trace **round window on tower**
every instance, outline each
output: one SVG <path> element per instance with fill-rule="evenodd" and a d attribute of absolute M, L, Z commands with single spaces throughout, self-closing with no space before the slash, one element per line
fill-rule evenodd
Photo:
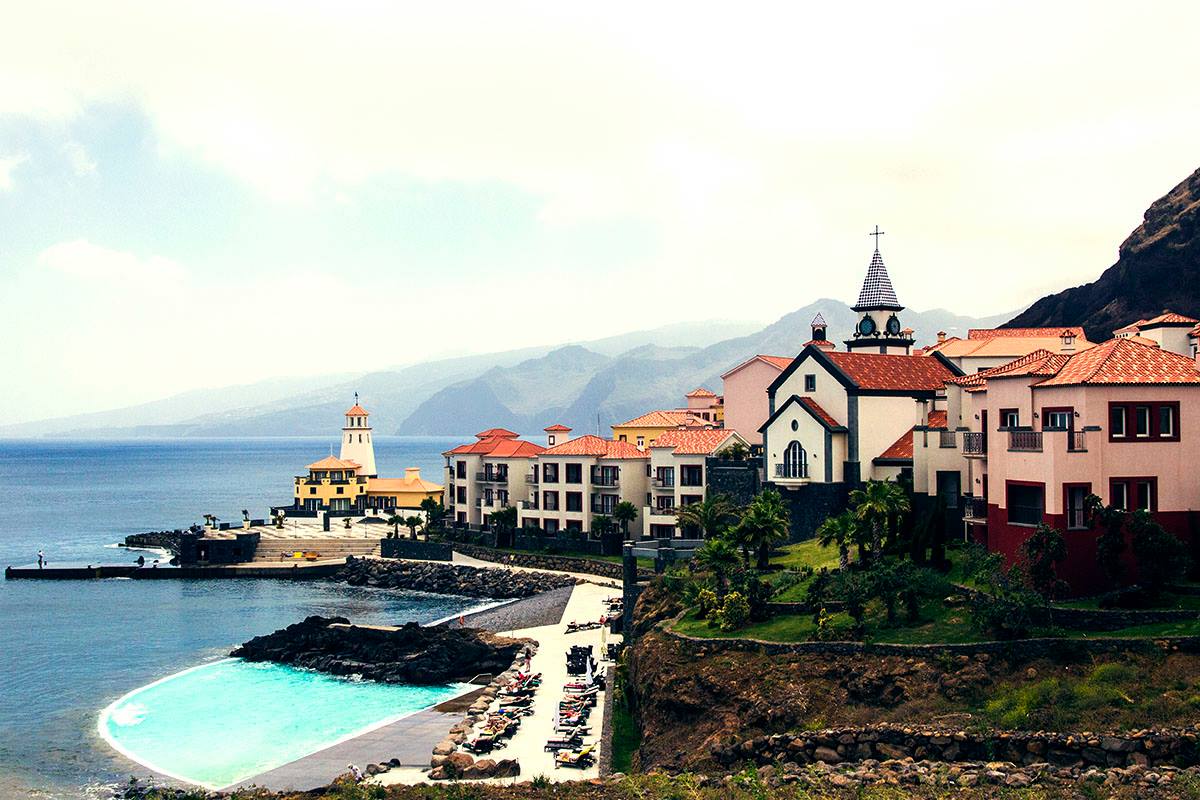
<path fill-rule="evenodd" d="M 858 333 L 862 336 L 868 336 L 875 335 L 877 331 L 876 323 L 874 321 L 869 315 L 865 315 L 858 324 Z"/>
<path fill-rule="evenodd" d="M 892 314 L 887 321 L 886 326 L 886 330 L 889 335 L 894 336 L 899 335 L 901 331 L 901 326 L 898 317 L 894 314 Z"/>
<path fill-rule="evenodd" d="M 797 431 L 799 426 L 797 420 L 792 420 L 791 424 L 791 428 L 793 431 Z"/>

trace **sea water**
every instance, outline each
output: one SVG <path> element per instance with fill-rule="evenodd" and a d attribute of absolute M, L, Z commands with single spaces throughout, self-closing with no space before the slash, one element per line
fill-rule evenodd
<path fill-rule="evenodd" d="M 338 615 L 367 624 L 428 622 L 454 615 L 476 603 L 468 599 L 357 588 L 326 581 L 204 580 L 0 581 L 0 798 L 105 796 L 111 783 L 148 772 L 119 754 L 98 733 L 100 711 L 129 692 L 189 668 L 223 660 L 237 644 L 313 615 Z M 207 512 L 235 521 L 243 508 L 262 518 L 268 506 L 289 503 L 292 476 L 337 445 L 335 439 L 297 439 L 118 441 L 0 441 L 0 564 L 29 564 L 41 548 L 50 562 L 130 563 L 138 553 L 110 547 L 129 533 L 189 526 Z M 375 451 L 381 474 L 401 474 L 405 466 L 421 466 L 423 475 L 439 481 L 441 455 L 456 439 L 378 437 Z"/>

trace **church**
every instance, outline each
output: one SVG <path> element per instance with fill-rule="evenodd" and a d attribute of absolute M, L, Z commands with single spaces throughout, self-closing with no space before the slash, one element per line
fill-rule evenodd
<path fill-rule="evenodd" d="M 904 326 L 900 314 L 905 310 L 898 300 L 877 244 L 853 310 L 859 317 L 843 351 L 829 340 L 825 321 L 820 314 L 812 322 L 812 338 L 767 388 L 767 421 L 761 427 L 765 482 L 777 489 L 790 506 L 794 536 L 808 536 L 824 519 L 844 508 L 849 491 L 865 480 L 912 477 L 912 428 L 919 422 L 920 403 L 944 394 L 944 382 L 963 372 L 942 354 L 914 354 L 912 330 Z"/>

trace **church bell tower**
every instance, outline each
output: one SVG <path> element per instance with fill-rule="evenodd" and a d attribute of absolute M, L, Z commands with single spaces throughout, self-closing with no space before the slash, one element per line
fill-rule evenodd
<path fill-rule="evenodd" d="M 871 235 L 876 237 L 876 246 L 856 304 L 851 309 L 859 315 L 852 337 L 844 343 L 849 350 L 898 355 L 910 355 L 915 342 L 910 333 L 901 323 L 899 313 L 905 309 L 898 300 L 878 247 L 878 236 L 885 234 L 877 228 Z"/>
<path fill-rule="evenodd" d="M 377 473 L 372 440 L 372 429 L 368 421 L 369 413 L 361 406 L 356 391 L 354 406 L 345 412 L 345 423 L 342 432 L 340 459 L 356 462 L 360 465 L 359 476 L 377 477 Z"/>

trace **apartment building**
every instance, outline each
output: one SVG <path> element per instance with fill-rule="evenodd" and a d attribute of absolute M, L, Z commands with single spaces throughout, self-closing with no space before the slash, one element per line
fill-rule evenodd
<path fill-rule="evenodd" d="M 629 501 L 640 510 L 645 504 L 647 492 L 649 453 L 627 442 L 610 440 L 592 435 L 570 438 L 568 429 L 558 431 L 555 445 L 540 451 L 531 462 L 526 490 L 517 505 L 520 527 L 538 527 L 549 535 L 565 530 L 590 532 L 593 518 L 600 515 L 610 516 L 618 502 Z M 630 530 L 640 530 L 641 520 L 635 520 Z"/>
<path fill-rule="evenodd" d="M 678 429 L 664 432 L 649 449 L 649 491 L 645 497 L 641 528 L 643 537 L 658 538 L 679 537 L 681 533 L 676 524 L 676 511 L 682 506 L 703 501 L 707 496 L 709 483 L 707 460 L 736 443 L 748 448 L 748 443 L 736 431 L 717 429 Z"/>
<path fill-rule="evenodd" d="M 528 496 L 533 459 L 546 449 L 542 446 L 519 438 L 519 434 L 502 428 L 492 428 L 476 434 L 476 441 L 446 451 L 444 503 L 448 516 L 457 524 L 475 526 L 487 525 L 492 512 L 515 504 Z"/>
<path fill-rule="evenodd" d="M 946 381 L 946 399 L 920 405 L 922 418 L 913 430 L 915 492 L 931 498 L 940 496 L 955 517 L 960 516 L 970 537 L 1015 563 L 1022 543 L 1042 521 L 1065 532 L 1069 554 L 1059 573 L 1077 595 L 1103 589 L 1096 561 L 1097 531 L 1089 526 L 1083 502 L 1090 493 L 1119 508 L 1148 510 L 1169 532 L 1194 545 L 1200 519 L 1200 484 L 1194 479 L 1192 450 L 1200 447 L 1194 426 L 1200 422 L 1200 375 L 1195 360 L 1137 335 L 1112 339 L 1079 353 L 1066 354 L 1040 350 L 1001 366 Z"/>
<path fill-rule="evenodd" d="M 1063 354 L 1071 354 L 1089 349 L 1095 345 L 1087 339 L 1081 326 L 1045 328 L 1016 328 L 970 329 L 966 338 L 948 337 L 942 330 L 937 333 L 937 342 L 921 351 L 927 356 L 937 352 L 967 374 L 1003 365 L 1040 350 Z"/>

